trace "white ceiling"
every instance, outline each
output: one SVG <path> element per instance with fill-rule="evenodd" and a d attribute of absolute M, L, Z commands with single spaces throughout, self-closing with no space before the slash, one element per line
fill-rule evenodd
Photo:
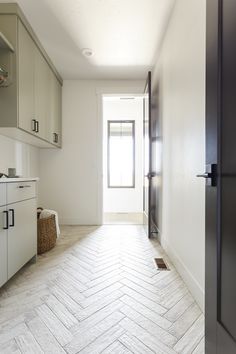
<path fill-rule="evenodd" d="M 169 17 L 175 0 L 17 0 L 22 9 L 41 42 L 58 70 L 64 79 L 140 79 L 145 78 L 147 72 L 153 65 L 158 52 Z M 95 54 L 90 58 L 85 58 L 80 51 L 84 48 L 91 48 Z M 0 2 L 10 2 L 12 1 L 0 0 Z"/>

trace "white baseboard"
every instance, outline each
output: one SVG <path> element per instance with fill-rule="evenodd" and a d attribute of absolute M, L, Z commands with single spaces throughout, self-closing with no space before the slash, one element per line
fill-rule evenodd
<path fill-rule="evenodd" d="M 127 224 L 134 224 L 138 225 L 143 224 L 143 213 L 112 213 L 108 212 L 110 213 L 104 213 L 103 220 L 103 224 Z"/>
<path fill-rule="evenodd" d="M 101 226 L 101 223 L 95 222 L 97 221 L 85 220 L 81 221 L 81 219 L 73 218 L 60 218 L 60 225 L 78 225 L 85 226 Z"/>
<path fill-rule="evenodd" d="M 183 279 L 187 286 L 189 290 L 192 294 L 198 304 L 203 312 L 204 312 L 205 296 L 204 290 L 197 281 L 186 266 L 173 249 L 166 240 L 164 240 L 162 236 L 161 244 L 165 251 L 176 268 L 178 272 Z"/>

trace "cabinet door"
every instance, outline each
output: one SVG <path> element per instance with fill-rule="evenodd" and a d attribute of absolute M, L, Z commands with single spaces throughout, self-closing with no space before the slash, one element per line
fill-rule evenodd
<path fill-rule="evenodd" d="M 5 229 L 3 229 L 7 227 L 7 216 L 5 207 L 1 207 L 0 210 L 0 286 L 2 286 L 7 280 L 7 230 Z"/>
<path fill-rule="evenodd" d="M 44 139 L 47 139 L 47 125 L 50 118 L 50 114 L 49 110 L 50 106 L 50 69 L 45 59 L 37 47 L 35 53 L 35 116 L 38 123 L 37 135 Z"/>
<path fill-rule="evenodd" d="M 36 202 L 36 198 L 12 204 L 8 206 L 9 214 L 8 246 L 8 278 L 10 278 L 25 264 L 37 253 L 37 231 Z M 12 219 L 14 214 L 14 220 Z"/>
<path fill-rule="evenodd" d="M 55 132 L 57 135 L 57 142 L 56 142 L 58 146 L 61 146 L 62 140 L 62 87 L 59 81 L 55 78 L 54 77 L 55 83 L 55 107 L 54 122 Z"/>
<path fill-rule="evenodd" d="M 60 83 L 53 72 L 51 70 L 50 77 L 50 112 L 50 116 L 48 122 L 47 128 L 48 134 L 47 140 L 58 146 L 61 146 L 61 113 L 62 115 L 61 108 L 62 100 L 61 93 L 62 89 Z"/>
<path fill-rule="evenodd" d="M 23 129 L 29 132 L 33 132 L 33 127 L 32 120 L 35 119 L 35 95 L 34 76 L 35 66 L 34 61 L 35 49 L 35 45 L 27 30 L 25 28 L 19 19 L 18 24 L 19 52 L 18 67 L 19 94 L 18 96 L 19 101 L 18 112 L 18 126 Z"/>

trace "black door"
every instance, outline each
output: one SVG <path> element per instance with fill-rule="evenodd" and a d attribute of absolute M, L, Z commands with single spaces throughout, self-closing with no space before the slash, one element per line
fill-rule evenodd
<path fill-rule="evenodd" d="M 161 200 L 162 178 L 162 139 L 159 98 L 159 85 L 158 81 L 152 86 L 151 95 L 151 114 L 150 129 L 151 135 L 150 139 L 151 159 L 151 181 L 150 202 L 150 206 L 151 234 L 153 235 L 158 234 L 160 228 L 161 212 Z"/>
<path fill-rule="evenodd" d="M 206 354 L 236 354 L 236 348 L 236 0 L 207 0 L 207 66 L 206 77 L 207 81 L 206 88 L 206 160 L 208 177 L 206 182 L 206 305 Z"/>
<path fill-rule="evenodd" d="M 143 169 L 144 173 L 143 180 L 143 223 L 146 233 L 150 238 L 151 234 L 151 219 L 150 214 L 151 210 L 150 206 L 152 182 L 151 179 L 152 179 L 151 174 L 152 168 L 151 164 L 152 160 L 151 141 L 151 71 L 148 74 L 144 91 L 143 106 L 143 164 L 144 168 Z"/>
<path fill-rule="evenodd" d="M 144 146 L 144 173 L 143 196 L 143 223 L 148 237 L 158 233 L 158 224 L 160 209 L 160 183 L 161 157 L 160 134 L 160 128 L 158 110 L 158 87 L 156 86 L 152 89 L 151 73 L 149 71 L 144 92 L 144 111 L 143 118 Z"/>

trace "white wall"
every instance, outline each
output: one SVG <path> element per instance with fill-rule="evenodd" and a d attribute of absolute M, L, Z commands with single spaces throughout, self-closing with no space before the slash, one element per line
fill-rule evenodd
<path fill-rule="evenodd" d="M 178 0 L 175 5 L 163 43 L 161 56 L 156 66 L 154 83 L 159 79 L 160 89 L 160 101 L 162 114 L 163 134 L 163 213 L 161 236 L 161 242 L 200 305 L 203 309 L 204 297 L 205 219 L 205 185 L 203 180 L 195 177 L 197 173 L 204 171 L 205 167 L 205 14 L 206 0 Z"/>
<path fill-rule="evenodd" d="M 103 183 L 102 176 L 102 114 L 101 97 L 102 93 L 143 93 L 144 82 L 140 81 L 129 81 L 121 80 L 119 81 L 69 80 L 64 82 L 63 89 L 63 148 L 60 150 L 50 150 L 48 149 L 40 151 L 40 164 L 41 168 L 40 181 L 40 198 L 41 204 L 45 207 L 55 209 L 59 212 L 60 222 L 64 224 L 100 224 L 102 221 L 102 187 Z"/>
<path fill-rule="evenodd" d="M 143 169 L 142 165 L 143 149 L 142 145 L 143 135 L 143 97 L 136 97 L 130 100 L 122 100 L 116 97 L 110 97 L 108 98 L 104 98 L 103 103 L 103 119 L 104 135 L 103 143 L 104 160 L 103 158 L 104 166 L 104 171 L 103 175 L 104 179 L 104 190 L 103 211 L 110 213 L 141 213 L 143 209 Z M 108 188 L 107 179 L 107 120 L 135 120 L 135 188 Z"/>
<path fill-rule="evenodd" d="M 30 145 L 22 143 L 4 136 L 0 135 L 0 152 L 1 150 L 0 159 L 0 172 L 8 174 L 8 167 L 16 168 L 17 175 L 20 175 L 24 177 L 39 177 L 39 149 Z"/>

